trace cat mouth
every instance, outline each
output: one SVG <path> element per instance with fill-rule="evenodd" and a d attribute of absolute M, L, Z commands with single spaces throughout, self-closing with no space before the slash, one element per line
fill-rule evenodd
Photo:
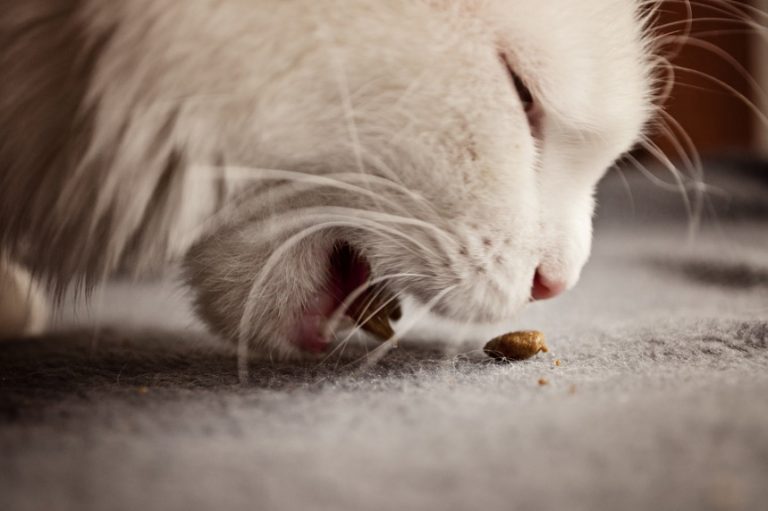
<path fill-rule="evenodd" d="M 330 346 L 332 332 L 328 328 L 337 316 L 349 318 L 357 326 L 376 337 L 385 340 L 395 335 L 389 320 L 398 320 L 401 316 L 401 308 L 395 295 L 387 288 L 381 284 L 374 282 L 369 262 L 362 254 L 348 243 L 340 242 L 334 246 L 329 255 L 328 266 L 328 275 L 325 282 L 302 313 L 293 343 L 300 349 L 312 353 L 322 353 Z"/>

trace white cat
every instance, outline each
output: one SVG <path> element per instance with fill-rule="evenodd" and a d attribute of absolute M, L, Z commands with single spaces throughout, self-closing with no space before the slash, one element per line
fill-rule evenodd
<path fill-rule="evenodd" d="M 74 281 L 88 287 L 121 267 L 141 272 L 181 256 L 201 316 L 220 335 L 285 355 L 326 349 L 329 317 L 354 291 L 372 280 L 390 295 L 410 294 L 442 314 L 470 322 L 508 319 L 530 300 L 547 298 L 574 286 L 590 251 L 594 187 L 607 168 L 637 141 L 653 110 L 652 58 L 642 10 L 650 3 L 636 0 L 133 0 L 0 0 L 0 243 L 8 257 L 22 262 L 59 292 Z"/>

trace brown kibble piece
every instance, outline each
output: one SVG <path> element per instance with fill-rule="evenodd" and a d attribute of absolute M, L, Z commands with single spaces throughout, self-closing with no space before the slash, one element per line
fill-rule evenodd
<path fill-rule="evenodd" d="M 484 348 L 485 353 L 491 357 L 496 359 L 519 360 L 527 359 L 539 353 L 548 351 L 543 333 L 538 331 L 519 331 L 502 335 L 493 339 L 486 344 Z"/>
<path fill-rule="evenodd" d="M 562 366 L 561 365 L 561 361 L 560 359 L 556 359 L 554 362 L 554 365 L 558 367 Z"/>
<path fill-rule="evenodd" d="M 541 378 L 538 380 L 538 384 L 541 386 L 543 386 L 549 384 L 549 380 L 545 378 Z"/>
<path fill-rule="evenodd" d="M 367 289 L 348 307 L 347 314 L 356 322 L 354 323 L 381 340 L 387 340 L 394 336 L 394 331 L 389 320 L 399 320 L 402 314 L 399 300 L 384 287 L 379 285 L 372 285 Z"/>

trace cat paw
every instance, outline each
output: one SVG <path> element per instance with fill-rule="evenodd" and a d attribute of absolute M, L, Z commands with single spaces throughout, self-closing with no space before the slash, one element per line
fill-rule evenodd
<path fill-rule="evenodd" d="M 27 271 L 19 266 L 4 259 L 0 259 L 0 339 L 18 338 L 40 334 L 46 328 L 48 317 L 48 308 L 45 296 L 41 288 Z"/>

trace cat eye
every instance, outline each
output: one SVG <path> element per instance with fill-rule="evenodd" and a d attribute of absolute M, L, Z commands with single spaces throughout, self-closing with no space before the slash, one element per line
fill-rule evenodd
<path fill-rule="evenodd" d="M 543 111 L 536 102 L 532 93 L 521 77 L 515 72 L 509 61 L 504 53 L 500 53 L 499 56 L 505 68 L 519 98 L 526 114 L 532 135 L 538 139 L 542 137 L 542 127 Z"/>
<path fill-rule="evenodd" d="M 510 70 L 511 77 L 519 97 L 526 111 L 528 111 L 532 109 L 534 105 L 533 97 L 530 91 L 519 76 Z"/>
<path fill-rule="evenodd" d="M 530 90 L 525 83 L 513 69 L 508 60 L 506 55 L 502 53 L 500 57 L 516 90 L 518 96 L 526 112 L 528 113 L 534 108 L 534 99 Z"/>

